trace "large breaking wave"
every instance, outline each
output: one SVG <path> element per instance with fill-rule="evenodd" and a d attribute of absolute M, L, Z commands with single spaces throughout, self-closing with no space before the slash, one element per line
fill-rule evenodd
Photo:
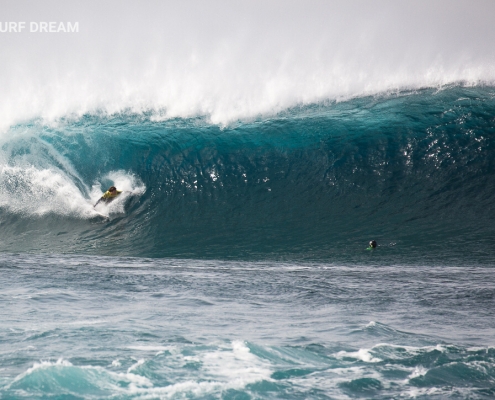
<path fill-rule="evenodd" d="M 220 126 L 212 124 L 205 117 L 161 119 L 154 113 L 87 114 L 79 118 L 61 118 L 55 125 L 38 120 L 13 126 L 3 138 L 0 155 L 0 223 L 2 227 L 0 251 L 39 251 L 159 257 L 167 256 L 233 258 L 284 257 L 355 260 L 377 256 L 394 261 L 458 258 L 476 261 L 491 260 L 490 245 L 494 240 L 495 151 L 495 88 L 482 86 L 472 87 L 453 86 L 442 90 L 429 89 L 315 104 L 289 109 L 274 116 Z M 128 192 L 120 199 L 98 212 L 111 216 L 108 222 L 94 211 L 92 205 L 111 183 Z M 379 251 L 372 254 L 363 250 L 372 237 L 380 243 Z"/>

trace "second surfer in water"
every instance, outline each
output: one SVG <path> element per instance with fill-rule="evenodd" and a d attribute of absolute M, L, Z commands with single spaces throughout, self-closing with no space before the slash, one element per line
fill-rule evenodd
<path fill-rule="evenodd" d="M 377 242 L 375 240 L 371 240 L 369 243 L 369 248 L 368 246 L 367 250 L 371 250 L 376 248 L 377 246 Z"/>

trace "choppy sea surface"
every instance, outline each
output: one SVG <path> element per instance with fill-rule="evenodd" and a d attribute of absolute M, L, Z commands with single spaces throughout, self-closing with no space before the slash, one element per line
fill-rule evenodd
<path fill-rule="evenodd" d="M 10 127 L 0 146 L 0 399 L 201 398 L 244 399 L 355 398 L 491 398 L 495 396 L 494 298 L 495 184 L 495 88 L 455 85 L 446 88 L 408 91 L 296 107 L 275 115 L 218 126 L 204 118 L 168 119 L 157 113 L 96 113 L 47 123 L 36 119 Z M 111 184 L 125 192 L 108 207 L 92 205 Z M 370 239 L 378 240 L 378 249 L 365 250 Z"/>
<path fill-rule="evenodd" d="M 0 318 L 1 398 L 151 398 L 220 398 L 224 399 L 279 398 L 295 399 L 304 398 L 491 398 L 495 393 L 494 303 L 493 268 L 467 265 L 420 266 L 382 265 L 375 254 L 366 265 L 319 263 L 206 261 L 84 256 L 4 255 L 0 259 L 2 292 Z"/>

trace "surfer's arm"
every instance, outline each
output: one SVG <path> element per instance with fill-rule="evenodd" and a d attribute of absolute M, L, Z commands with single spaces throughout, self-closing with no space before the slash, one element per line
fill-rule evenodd
<path fill-rule="evenodd" d="M 103 198 L 102 196 L 94 205 L 93 207 L 96 207 Z"/>

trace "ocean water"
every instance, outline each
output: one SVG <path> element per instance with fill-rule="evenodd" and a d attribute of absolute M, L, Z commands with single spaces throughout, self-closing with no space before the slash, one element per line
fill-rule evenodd
<path fill-rule="evenodd" d="M 216 124 L 206 115 L 173 118 L 156 110 L 85 113 L 48 120 L 40 117 L 12 124 L 0 140 L 0 399 L 132 399 L 191 398 L 206 399 L 493 398 L 495 394 L 495 288 L 492 277 L 495 258 L 495 90 L 494 86 L 453 84 L 446 87 L 396 91 L 289 107 L 279 112 Z M 92 205 L 112 183 L 125 192 L 108 207 Z M 378 249 L 365 250 L 370 239 L 378 240 Z"/>
<path fill-rule="evenodd" d="M 314 399 L 347 398 L 490 398 L 494 395 L 494 290 L 491 278 L 493 267 L 467 265 L 381 265 L 380 261 L 357 265 L 327 262 L 211 261 L 86 256 L 4 255 L 1 259 L 1 317 L 0 346 L 2 365 L 0 383 L 2 398 L 114 398 L 118 399 L 199 398 L 245 399 L 254 398 Z"/>

